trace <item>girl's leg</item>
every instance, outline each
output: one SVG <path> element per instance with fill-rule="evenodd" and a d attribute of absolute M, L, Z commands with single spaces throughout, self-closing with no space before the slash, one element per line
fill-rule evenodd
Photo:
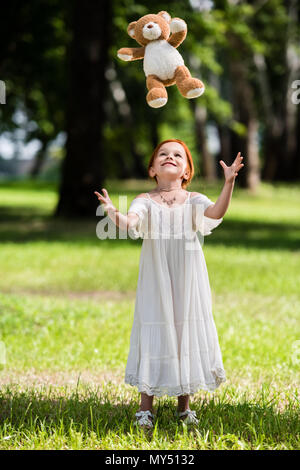
<path fill-rule="evenodd" d="M 152 408 L 153 400 L 154 396 L 149 396 L 146 394 L 145 393 L 141 393 L 141 402 L 140 406 L 139 411 L 145 411 L 150 410 L 152 413 Z"/>
<path fill-rule="evenodd" d="M 178 396 L 178 412 L 183 412 L 189 409 L 189 400 L 190 396 L 188 395 Z"/>
<path fill-rule="evenodd" d="M 194 424 L 198 425 L 199 424 L 199 420 L 197 419 L 195 411 L 186 411 L 189 410 L 189 400 L 190 396 L 188 395 L 178 396 L 178 413 L 181 413 L 186 412 L 186 414 L 182 416 L 180 416 L 180 419 L 184 420 L 185 423 L 189 425 L 190 424 Z"/>

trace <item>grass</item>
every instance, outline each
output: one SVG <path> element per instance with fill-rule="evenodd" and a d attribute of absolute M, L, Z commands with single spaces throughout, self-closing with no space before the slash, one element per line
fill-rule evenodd
<path fill-rule="evenodd" d="M 96 236 L 97 218 L 89 222 L 53 220 L 50 216 L 57 199 L 54 185 L 11 182 L 0 187 L 0 259 L 2 275 L 0 281 L 0 340 L 2 344 L 2 367 L 0 347 L 0 449 L 299 449 L 300 428 L 299 424 L 300 298 L 299 292 L 300 230 L 299 188 L 295 186 L 262 184 L 257 194 L 253 195 L 235 187 L 231 204 L 222 224 L 205 240 L 204 249 L 213 297 L 213 310 L 228 381 L 213 393 L 199 391 L 190 401 L 200 420 L 199 427 L 189 430 L 175 419 L 176 398 L 167 396 L 154 401 L 157 417 L 154 432 L 146 433 L 133 428 L 132 421 L 139 402 L 137 390 L 123 383 L 133 316 L 141 240 L 99 240 Z M 113 181 L 105 185 L 117 205 L 119 193 L 128 196 L 128 205 L 134 195 L 145 190 L 148 185 L 130 181 L 121 184 Z M 215 201 L 221 186 L 202 186 L 196 182 L 189 190 L 201 191 Z"/>
<path fill-rule="evenodd" d="M 214 397 L 199 396 L 193 407 L 201 418 L 200 428 L 187 429 L 185 425 L 178 423 L 174 416 L 176 405 L 173 398 L 160 399 L 156 412 L 156 427 L 150 434 L 132 428 L 132 417 L 136 409 L 137 394 L 131 392 L 124 386 L 107 383 L 101 387 L 79 386 L 71 390 L 66 387 L 57 388 L 43 387 L 39 389 L 28 388 L 21 391 L 17 388 L 11 387 L 1 392 L 1 418 L 3 423 L 0 435 L 2 449 L 16 448 L 21 449 L 35 448 L 44 449 L 206 449 L 295 449 L 298 445 L 297 439 L 298 415 L 293 394 L 285 393 L 286 402 L 283 410 L 280 406 L 280 400 L 275 391 L 266 386 L 255 393 L 230 386 Z"/>

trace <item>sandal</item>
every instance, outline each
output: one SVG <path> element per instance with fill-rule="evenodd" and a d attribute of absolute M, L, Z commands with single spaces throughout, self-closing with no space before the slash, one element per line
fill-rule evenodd
<path fill-rule="evenodd" d="M 188 409 L 183 412 L 176 412 L 177 416 L 185 422 L 183 423 L 190 424 L 195 424 L 195 425 L 199 424 L 199 421 L 196 416 L 196 412 L 189 409 Z"/>
<path fill-rule="evenodd" d="M 148 428 L 152 428 L 153 426 L 153 422 L 154 416 L 150 410 L 145 410 L 147 411 L 140 411 L 135 414 L 136 418 L 137 418 L 133 425 L 135 425 L 143 427 L 144 426 Z"/>

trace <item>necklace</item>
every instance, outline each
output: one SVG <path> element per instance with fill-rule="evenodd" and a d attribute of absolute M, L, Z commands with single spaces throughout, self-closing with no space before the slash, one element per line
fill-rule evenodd
<path fill-rule="evenodd" d="M 175 201 L 176 203 L 176 197 L 175 195 L 172 199 L 168 200 L 163 197 L 160 193 L 159 191 L 159 193 L 160 197 L 163 202 L 164 202 L 169 206 L 174 204 Z M 168 192 L 176 190 L 177 189 L 173 189 L 169 190 L 162 190 Z"/>

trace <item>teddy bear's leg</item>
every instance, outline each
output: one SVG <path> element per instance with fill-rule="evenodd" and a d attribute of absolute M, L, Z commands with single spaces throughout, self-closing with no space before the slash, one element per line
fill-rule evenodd
<path fill-rule="evenodd" d="M 163 106 L 167 103 L 168 97 L 166 89 L 164 85 L 161 81 L 157 76 L 152 74 L 147 76 L 146 83 L 147 88 L 149 91 L 146 97 L 146 102 L 147 100 L 148 105 L 154 108 L 158 108 Z"/>
<path fill-rule="evenodd" d="M 194 98 L 198 97 L 202 95 L 205 89 L 203 82 L 200 80 L 191 76 L 189 69 L 186 66 L 182 65 L 176 68 L 175 73 L 175 79 L 178 89 L 183 96 L 187 98 Z"/>

